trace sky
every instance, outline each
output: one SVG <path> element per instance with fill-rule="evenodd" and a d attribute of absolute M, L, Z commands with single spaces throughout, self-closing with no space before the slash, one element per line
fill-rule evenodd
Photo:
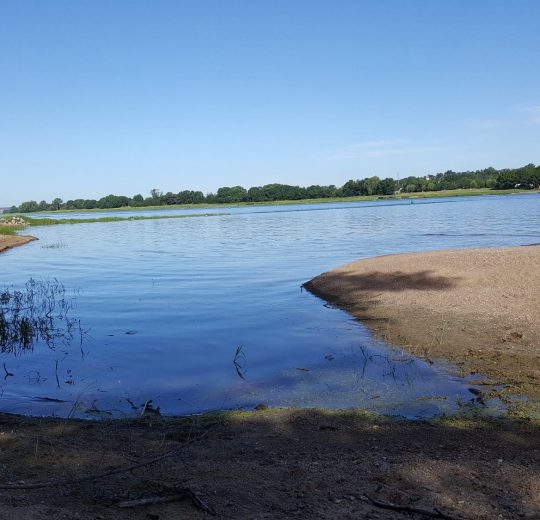
<path fill-rule="evenodd" d="M 271 183 L 341 185 L 351 178 L 423 175 L 451 170 L 516 167 L 540 160 L 540 1 L 457 0 L 451 2 L 417 0 L 1 0 L 0 5 L 0 207 L 32 200 L 99 198 L 107 194 L 148 196 L 151 189 L 176 192 L 187 189 L 215 192 L 219 186 L 255 186 Z"/>

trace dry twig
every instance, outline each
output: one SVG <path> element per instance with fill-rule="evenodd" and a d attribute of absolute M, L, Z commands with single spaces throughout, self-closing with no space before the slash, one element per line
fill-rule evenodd
<path fill-rule="evenodd" d="M 99 480 L 111 476 L 127 472 L 159 462 L 178 453 L 179 450 L 172 450 L 165 453 L 137 464 L 114 469 L 106 472 L 88 475 L 81 477 L 61 480 L 57 480 L 42 482 L 31 484 L 12 484 L 0 485 L 0 490 L 27 490 L 66 486 L 85 482 Z"/>
<path fill-rule="evenodd" d="M 405 506 L 377 500 L 364 493 L 362 496 L 373 505 L 380 508 L 390 510 L 423 515 L 432 518 L 447 520 L 457 520 L 457 518 L 443 513 L 435 508 L 432 510 L 425 509 L 412 506 Z"/>
<path fill-rule="evenodd" d="M 189 488 L 176 488 L 176 493 L 171 495 L 149 497 L 133 500 L 120 502 L 118 505 L 122 508 L 131 508 L 150 505 L 162 504 L 184 499 L 189 498 L 194 506 L 214 516 L 217 514 L 214 510 L 199 497 L 194 491 Z"/>

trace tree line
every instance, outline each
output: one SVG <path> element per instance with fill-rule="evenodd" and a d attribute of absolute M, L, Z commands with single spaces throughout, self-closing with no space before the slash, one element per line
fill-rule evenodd
<path fill-rule="evenodd" d="M 152 189 L 148 198 L 138 194 L 132 197 L 113 195 L 108 195 L 97 200 L 91 199 L 77 199 L 64 201 L 58 197 L 50 202 L 25 201 L 19 206 L 13 206 L 9 211 L 22 213 L 42 211 L 97 209 L 109 209 L 125 207 L 141 207 L 192 204 L 234 203 L 245 202 L 249 203 L 362 196 L 392 196 L 397 192 L 406 193 L 477 188 L 500 189 L 540 189 L 540 166 L 529 164 L 521 168 L 497 170 L 491 167 L 482 170 L 459 172 L 450 171 L 419 177 L 411 176 L 398 180 L 390 178 L 381 179 L 377 176 L 347 181 L 341 188 L 334 185 L 323 186 L 315 185 L 304 187 L 275 183 L 246 189 L 241 186 L 221 187 L 214 193 L 205 194 L 200 191 L 185 190 L 177 193 L 163 193 L 157 189 Z"/>

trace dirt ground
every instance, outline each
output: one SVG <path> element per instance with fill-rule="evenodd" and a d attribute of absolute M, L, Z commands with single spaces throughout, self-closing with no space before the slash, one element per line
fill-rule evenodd
<path fill-rule="evenodd" d="M 0 253 L 4 251 L 17 246 L 22 245 L 37 239 L 37 238 L 31 236 L 11 235 L 4 235 L 0 234 Z"/>
<path fill-rule="evenodd" d="M 248 519 L 325 518 L 407 519 L 442 518 L 487 519 L 540 519 L 540 430 L 534 424 L 506 419 L 498 423 L 456 417 L 435 423 L 391 420 L 371 417 L 360 412 L 330 412 L 318 410 L 268 410 L 246 413 L 224 413 L 184 419 L 143 418 L 138 421 L 91 422 L 25 418 L 0 414 L 0 519 L 157 519 L 212 518 Z M 178 499 L 168 503 L 122 508 L 121 502 L 151 498 L 164 498 L 176 495 Z M 5 489 L 10 486 L 28 486 L 53 481 L 57 484 L 41 489 Z M 101 478 L 78 482 L 78 478 L 102 474 Z M 109 474 L 132 466 L 132 470 Z"/>
<path fill-rule="evenodd" d="M 460 373 L 487 376 L 487 380 L 504 387 L 503 394 L 521 394 L 530 398 L 529 405 L 540 411 L 540 245 L 524 247 L 438 251 L 423 253 L 392 255 L 357 261 L 318 276 L 306 284 L 307 289 L 326 300 L 349 311 L 391 344 L 405 348 L 414 354 L 429 359 L 439 358 L 450 361 Z"/>

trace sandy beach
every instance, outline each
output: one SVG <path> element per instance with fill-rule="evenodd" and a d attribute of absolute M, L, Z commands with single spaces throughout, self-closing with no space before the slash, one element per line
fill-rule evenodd
<path fill-rule="evenodd" d="M 0 253 L 7 250 L 17 246 L 23 245 L 32 241 L 37 240 L 37 238 L 31 236 L 9 235 L 4 235 L 0 234 Z"/>
<path fill-rule="evenodd" d="M 322 274 L 305 284 L 307 289 L 324 299 L 350 312 L 387 341 L 429 360 L 442 359 L 450 361 L 462 375 L 479 375 L 477 379 L 503 385 L 505 394 L 522 394 L 528 396 L 537 406 L 540 395 L 540 245 L 506 248 L 454 250 L 392 255 L 356 261 Z"/>

